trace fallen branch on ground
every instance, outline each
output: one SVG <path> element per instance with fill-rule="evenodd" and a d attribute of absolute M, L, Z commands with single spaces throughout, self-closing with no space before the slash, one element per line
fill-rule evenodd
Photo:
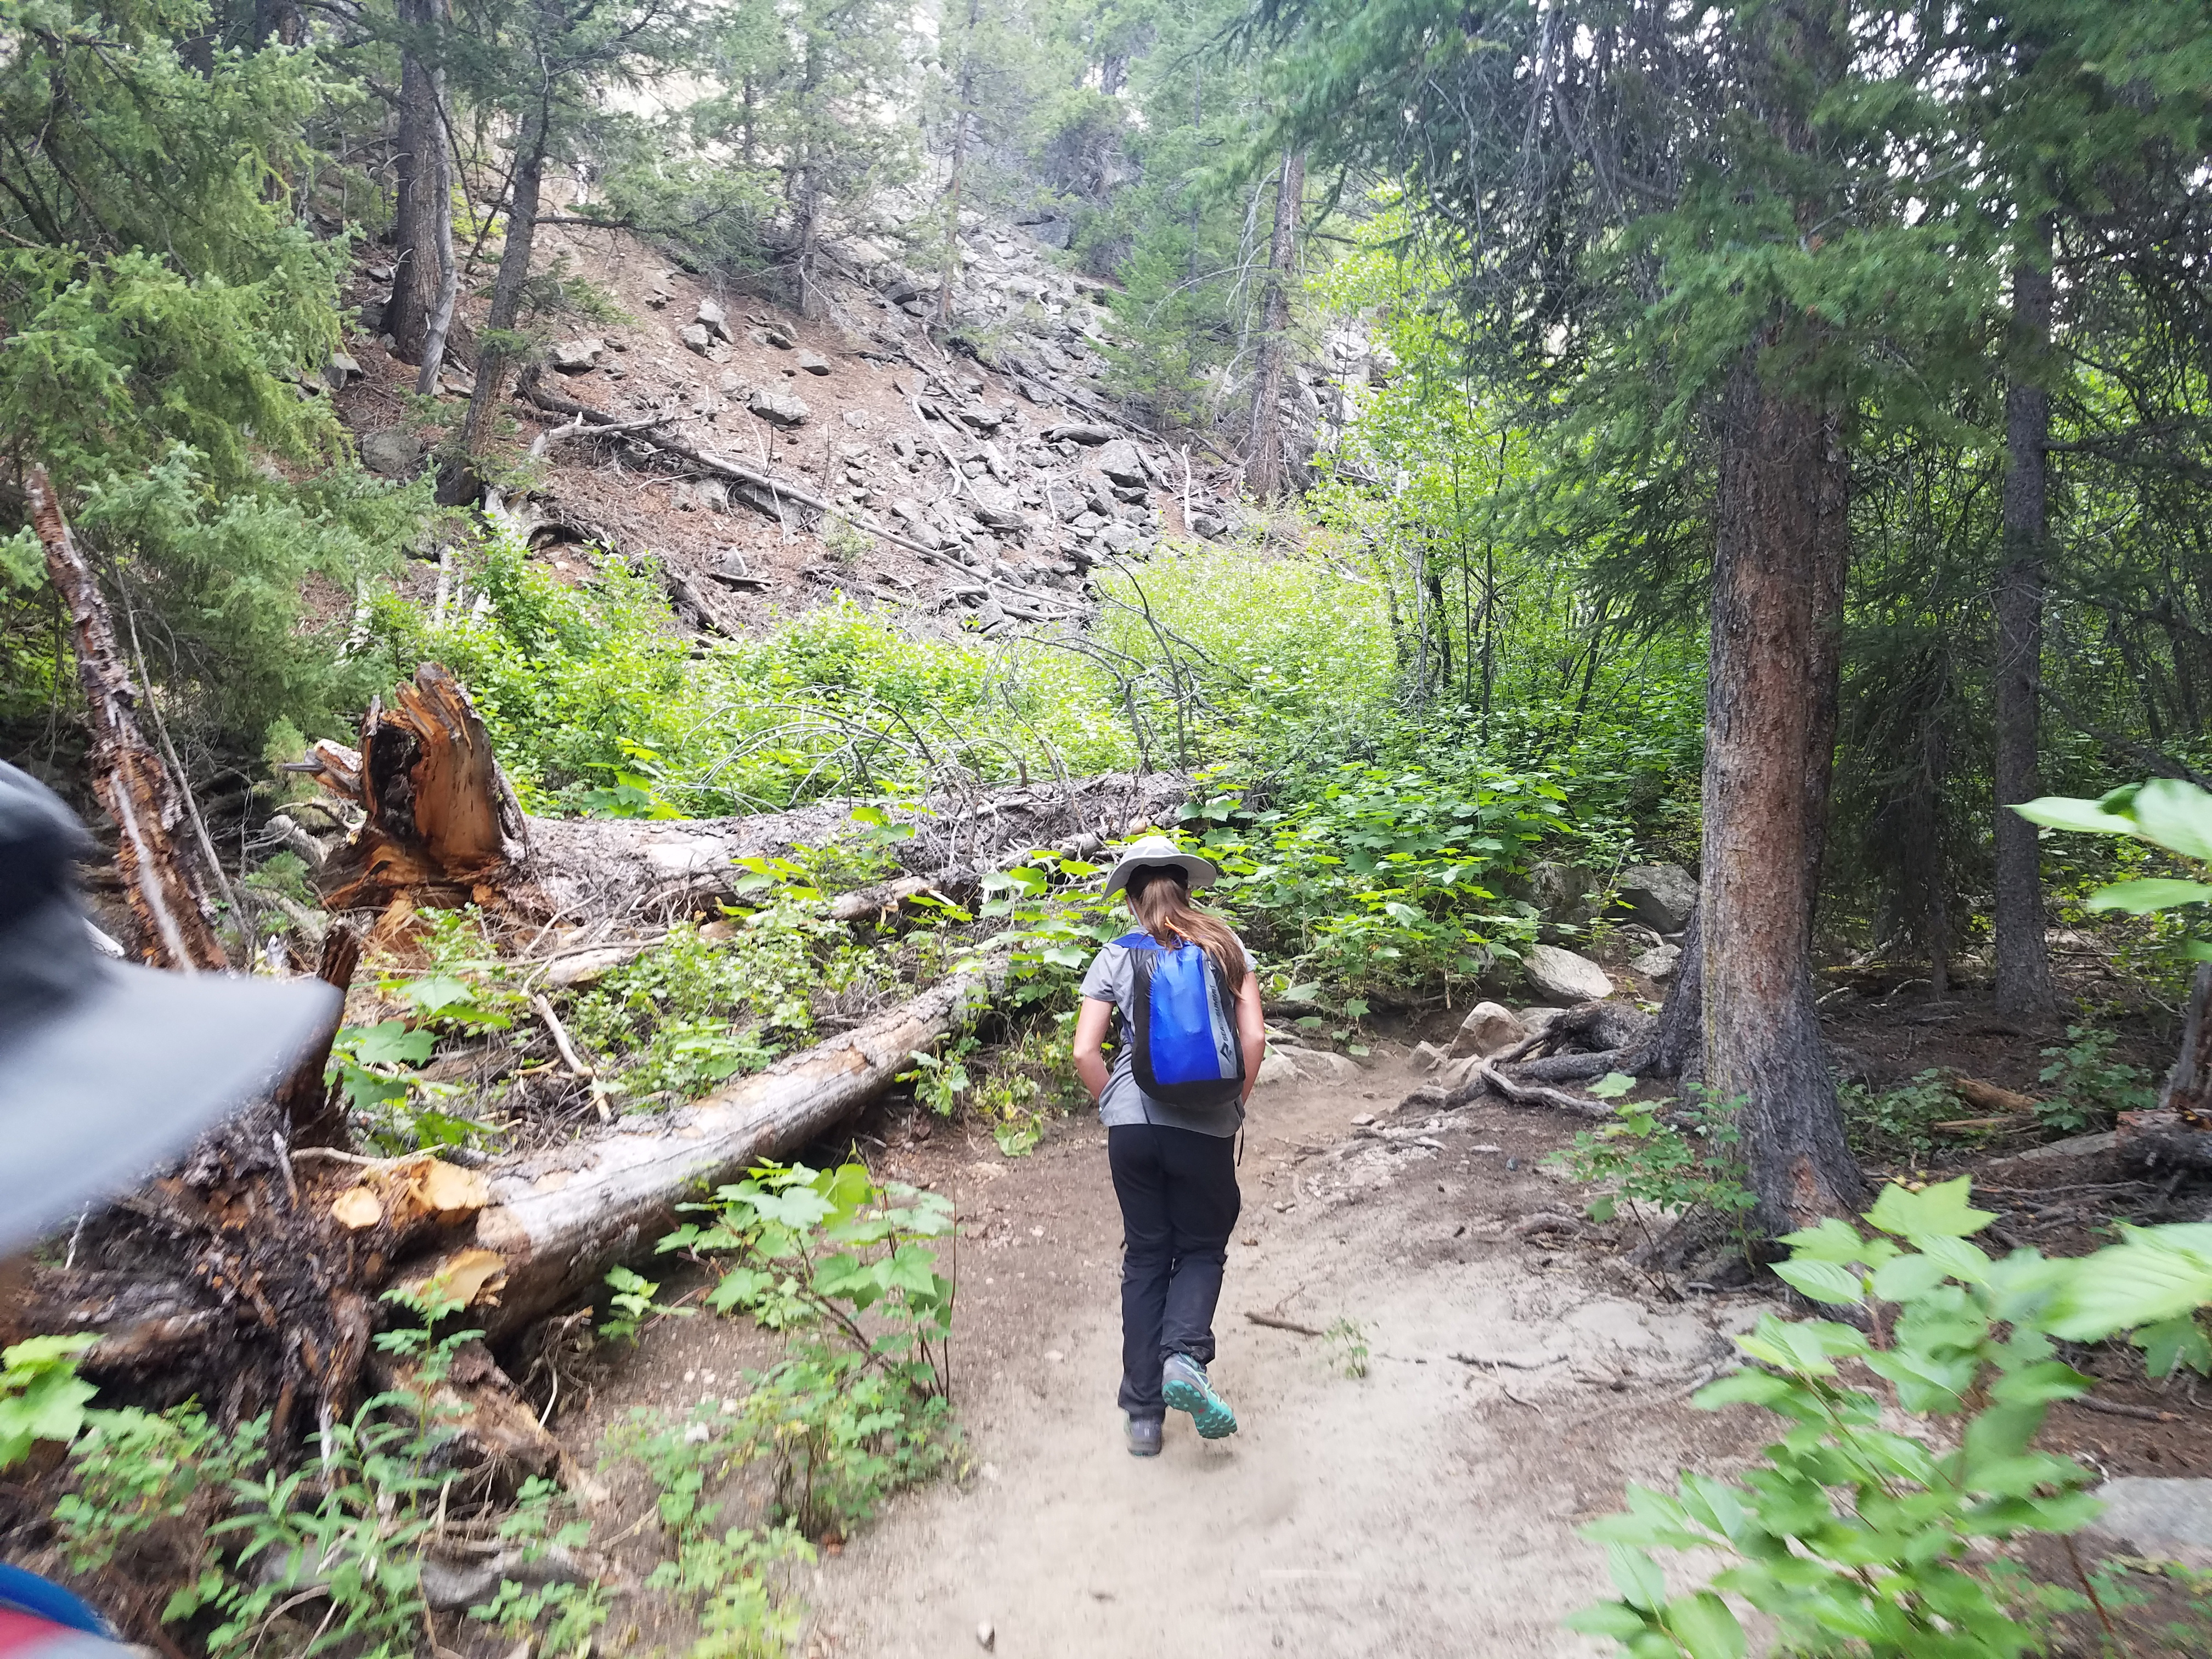
<path fill-rule="evenodd" d="M 1252 1311 L 1246 1311 L 1245 1317 L 1251 1322 L 1256 1325 L 1316 1338 L 1327 1336 L 1326 1331 L 1277 1314 Z"/>
<path fill-rule="evenodd" d="M 1536 1085 L 1521 1083 L 1509 1078 L 1490 1061 L 1476 1060 L 1466 1084 L 1447 1094 L 1443 1103 L 1447 1108 L 1465 1105 L 1487 1091 L 1493 1091 L 1516 1104 L 1544 1106 L 1587 1118 L 1609 1120 L 1616 1115 L 1608 1103 Z"/>

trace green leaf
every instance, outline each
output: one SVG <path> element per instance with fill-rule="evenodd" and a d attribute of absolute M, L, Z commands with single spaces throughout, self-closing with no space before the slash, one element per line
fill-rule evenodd
<path fill-rule="evenodd" d="M 1656 1611 L 1666 1602 L 1664 1576 L 1647 1552 L 1627 1545 L 1614 1543 L 1605 1546 L 1608 1573 L 1629 1606 Z"/>
<path fill-rule="evenodd" d="M 1826 1218 L 1813 1228 L 1803 1229 L 1784 1236 L 1777 1242 L 1789 1247 L 1796 1259 L 1850 1263 L 1865 1261 L 1865 1241 L 1856 1229 L 1838 1218 Z"/>
<path fill-rule="evenodd" d="M 1718 1595 L 1707 1589 L 1668 1601 L 1661 1612 L 1661 1621 L 1692 1659 L 1743 1659 L 1748 1649 L 1745 1634 L 1731 1610 Z"/>
<path fill-rule="evenodd" d="M 2154 1379 L 2164 1379 L 2183 1365 L 2202 1375 L 2212 1375 L 2212 1347 L 2194 1313 L 2148 1326 L 2135 1334 L 2134 1341 L 2144 1350 L 2146 1370 Z"/>
<path fill-rule="evenodd" d="M 2094 910 L 2122 910 L 2137 915 L 2194 903 L 2212 902 L 2212 885 L 2173 878 L 2147 878 L 2122 882 L 2100 889 L 2086 900 L 2085 908 Z"/>
<path fill-rule="evenodd" d="M 1581 1608 L 1570 1614 L 1562 1621 L 1568 1628 L 1584 1633 L 1624 1640 L 1650 1629 L 1649 1617 L 1623 1601 L 1607 1601 Z"/>
<path fill-rule="evenodd" d="M 1600 1099 L 1612 1100 L 1626 1094 L 1637 1085 L 1637 1079 L 1631 1074 L 1613 1071 L 1587 1086 L 1587 1092 Z"/>
<path fill-rule="evenodd" d="M 1867 1213 L 1866 1221 L 1883 1231 L 1918 1242 L 1935 1237 L 1964 1238 L 1996 1219 L 1994 1212 L 1976 1210 L 1970 1205 L 1971 1177 L 1930 1185 L 1917 1194 L 1894 1182 L 1884 1187 L 1874 1207 Z"/>
<path fill-rule="evenodd" d="M 2130 805 L 2136 835 L 2197 861 L 2212 861 L 2212 795 L 2195 785 L 2175 778 L 2156 778 L 2142 784 Z"/>
<path fill-rule="evenodd" d="M 368 1065 L 402 1063 L 418 1065 L 428 1059 L 434 1048 L 435 1037 L 432 1032 L 410 1030 L 404 1021 L 394 1019 L 366 1028 L 349 1028 L 338 1035 L 337 1044 L 349 1048 L 356 1060 Z"/>
<path fill-rule="evenodd" d="M 1814 1300 L 1837 1304 L 1856 1304 L 1863 1298 L 1863 1285 L 1860 1275 L 1848 1267 L 1830 1261 L 1792 1258 L 1774 1267 L 1776 1274 Z"/>
<path fill-rule="evenodd" d="M 413 980 L 399 988 L 399 995 L 408 1004 L 423 1012 L 434 1015 L 448 1008 L 474 1003 L 477 998 L 474 987 L 452 975 L 436 974 Z"/>
<path fill-rule="evenodd" d="M 2045 797 L 2011 808 L 2021 817 L 2041 826 L 2085 833 L 2136 835 L 2137 827 L 2133 817 L 2117 816 L 2102 809 L 2100 803 L 2071 798 Z"/>
<path fill-rule="evenodd" d="M 2106 1248 L 2077 1262 L 2056 1298 L 2048 1327 L 2053 1334 L 2072 1340 L 2096 1340 L 2121 1331 L 2172 1320 L 2212 1301 L 2212 1262 L 2193 1251 L 2172 1248 L 2157 1239 L 2158 1230 L 2142 1230 L 2124 1243 Z"/>

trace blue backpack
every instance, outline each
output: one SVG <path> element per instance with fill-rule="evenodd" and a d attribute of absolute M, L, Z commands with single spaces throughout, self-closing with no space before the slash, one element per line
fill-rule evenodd
<path fill-rule="evenodd" d="M 1197 944 L 1164 946 L 1141 930 L 1113 941 L 1131 951 L 1133 971 L 1130 1041 L 1134 1081 L 1145 1094 L 1164 1103 L 1192 1110 L 1216 1108 L 1239 1101 L 1245 1073 L 1233 1006 L 1224 975 Z"/>

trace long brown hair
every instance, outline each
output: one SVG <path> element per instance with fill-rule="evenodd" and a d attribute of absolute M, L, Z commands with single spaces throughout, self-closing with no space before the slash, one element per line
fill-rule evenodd
<path fill-rule="evenodd" d="M 1239 994 L 1247 971 L 1243 950 L 1234 931 L 1222 920 L 1196 908 L 1192 903 L 1186 874 L 1176 866 L 1140 866 L 1130 872 L 1125 890 L 1127 902 L 1143 930 L 1164 946 L 1186 942 L 1200 945 L 1220 971 L 1231 997 Z"/>

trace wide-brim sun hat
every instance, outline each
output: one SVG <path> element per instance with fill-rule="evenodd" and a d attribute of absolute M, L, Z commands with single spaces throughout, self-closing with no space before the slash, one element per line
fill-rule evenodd
<path fill-rule="evenodd" d="M 1185 875 L 1188 885 L 1193 891 L 1211 884 L 1219 877 L 1218 868 L 1205 858 L 1179 849 L 1170 839 L 1162 835 L 1146 836 L 1121 850 L 1104 883 L 1103 894 L 1109 897 L 1125 888 L 1131 875 L 1139 868 L 1168 867 L 1179 870 Z"/>
<path fill-rule="evenodd" d="M 73 893 L 69 864 L 94 849 L 89 837 L 60 800 L 25 773 L 0 763 L 0 1257 L 76 1213 L 85 1203 L 125 1188 L 185 1147 L 212 1123 L 271 1091 L 337 1022 L 343 1000 L 336 988 L 313 978 L 281 981 L 217 973 L 169 971 L 109 960 L 100 953 Z"/>

